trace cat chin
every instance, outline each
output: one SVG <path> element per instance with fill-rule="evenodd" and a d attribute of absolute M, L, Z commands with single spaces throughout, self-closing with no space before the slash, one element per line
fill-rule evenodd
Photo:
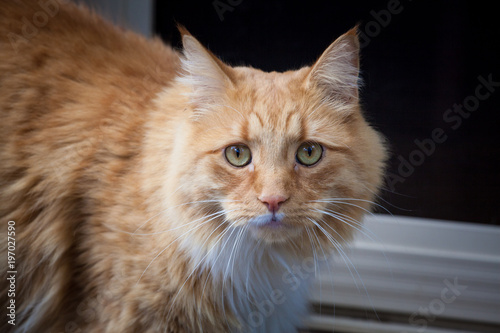
<path fill-rule="evenodd" d="M 281 213 L 276 214 L 268 214 L 260 215 L 251 219 L 248 221 L 250 233 L 252 237 L 259 241 L 262 241 L 268 244 L 276 244 L 288 242 L 291 239 L 297 237 L 300 232 L 300 228 L 290 225 L 286 220 L 285 214 Z"/>

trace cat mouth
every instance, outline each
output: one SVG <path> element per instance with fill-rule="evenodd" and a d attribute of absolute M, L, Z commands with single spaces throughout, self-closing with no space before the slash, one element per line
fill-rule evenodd
<path fill-rule="evenodd" d="M 285 228 L 286 226 L 283 222 L 284 216 L 286 216 L 282 213 L 277 213 L 279 214 L 266 214 L 255 217 L 249 220 L 248 223 L 253 227 L 260 229 L 264 228 L 269 229 L 276 229 Z"/>
<path fill-rule="evenodd" d="M 290 224 L 285 217 L 285 214 L 281 213 L 275 214 L 266 214 L 257 216 L 250 219 L 248 221 L 250 231 L 253 236 L 260 241 L 270 244 L 283 243 L 295 237 L 300 233 L 300 229 Z"/>

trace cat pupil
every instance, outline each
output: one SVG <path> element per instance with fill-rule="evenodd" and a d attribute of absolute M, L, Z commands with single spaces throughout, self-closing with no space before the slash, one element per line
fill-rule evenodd
<path fill-rule="evenodd" d="M 307 150 L 309 157 L 312 155 L 312 148 L 310 145 L 307 149 Z"/>
<path fill-rule="evenodd" d="M 238 148 L 235 149 L 236 157 L 239 158 L 240 156 L 240 149 Z"/>

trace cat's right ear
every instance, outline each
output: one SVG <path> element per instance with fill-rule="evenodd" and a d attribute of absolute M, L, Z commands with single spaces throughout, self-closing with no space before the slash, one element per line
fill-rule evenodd
<path fill-rule="evenodd" d="M 197 118 L 212 109 L 213 106 L 220 105 L 223 101 L 226 89 L 233 85 L 232 74 L 231 68 L 226 65 L 208 50 L 182 26 L 177 26 L 182 36 L 183 48 L 182 68 L 184 72 L 180 79 L 181 82 L 193 88 L 189 95 L 189 101 L 194 110 L 194 117 Z"/>

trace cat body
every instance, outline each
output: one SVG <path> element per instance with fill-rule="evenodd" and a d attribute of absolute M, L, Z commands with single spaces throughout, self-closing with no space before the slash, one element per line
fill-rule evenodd
<path fill-rule="evenodd" d="M 9 281 L 2 279 L 0 301 L 4 310 L 15 299 L 15 325 L 1 321 L 1 332 L 292 332 L 306 313 L 309 282 L 327 255 L 348 240 L 380 188 L 385 157 L 382 139 L 364 120 L 358 101 L 358 44 L 355 29 L 337 39 L 312 66 L 283 73 L 266 73 L 249 67 L 231 67 L 221 62 L 181 27 L 184 49 L 181 54 L 156 39 L 150 40 L 112 26 L 85 8 L 59 1 L 1 1 L 0 16 L 0 221 L 15 223 L 16 289 L 14 298 L 8 297 Z M 1 255 L 7 259 L 7 231 L 0 232 Z M 0 270 L 8 272 L 7 263 L 2 259 Z"/>

